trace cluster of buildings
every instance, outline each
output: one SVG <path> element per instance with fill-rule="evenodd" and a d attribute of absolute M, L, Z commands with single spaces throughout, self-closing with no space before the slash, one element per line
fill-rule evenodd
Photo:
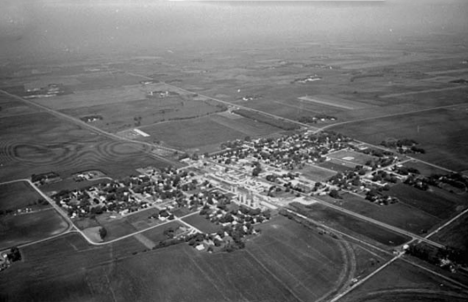
<path fill-rule="evenodd" d="M 315 163 L 325 161 L 327 154 L 334 151 L 349 148 L 349 143 L 351 139 L 341 134 L 330 132 L 323 132 L 317 133 L 307 132 L 303 132 L 274 139 L 270 138 L 267 139 L 263 138 L 250 141 L 245 141 L 238 147 L 233 149 L 229 148 L 222 153 L 211 157 L 220 163 L 237 164 L 241 159 L 250 158 L 280 169 L 292 170 L 297 167 L 309 163 Z"/>

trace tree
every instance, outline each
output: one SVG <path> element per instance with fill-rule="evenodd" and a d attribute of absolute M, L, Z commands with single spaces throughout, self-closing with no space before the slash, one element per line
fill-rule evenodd
<path fill-rule="evenodd" d="M 99 230 L 99 232 L 101 239 L 104 239 L 105 238 L 107 234 L 107 230 L 103 227 L 102 226 Z"/>
<path fill-rule="evenodd" d="M 336 189 L 332 189 L 329 194 L 330 197 L 337 199 L 341 199 L 343 197 L 341 197 Z"/>
<path fill-rule="evenodd" d="M 20 261 L 22 257 L 21 258 L 21 254 L 18 248 L 16 247 L 14 247 L 10 249 L 10 254 L 9 252 L 8 257 L 11 262 Z"/>

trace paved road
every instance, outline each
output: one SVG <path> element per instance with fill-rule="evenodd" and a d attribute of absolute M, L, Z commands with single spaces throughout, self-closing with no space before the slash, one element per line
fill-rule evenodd
<path fill-rule="evenodd" d="M 40 104 L 24 98 L 14 95 L 3 90 L 0 90 L 0 92 L 28 104 L 41 110 L 51 114 L 63 120 L 66 120 L 100 135 L 103 135 L 113 140 L 135 143 L 143 146 L 147 148 L 149 147 L 149 151 L 148 149 L 141 150 L 144 152 L 153 157 L 166 162 L 173 164 L 173 162 L 163 157 L 157 155 L 151 152 L 152 148 L 173 152 L 181 152 L 180 150 L 159 146 L 146 142 L 139 141 L 119 136 L 113 133 L 107 132 L 81 120 L 62 113 Z"/>

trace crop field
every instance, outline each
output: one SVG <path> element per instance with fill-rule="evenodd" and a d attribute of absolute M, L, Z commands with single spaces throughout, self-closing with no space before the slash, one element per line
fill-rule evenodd
<path fill-rule="evenodd" d="M 378 144 L 385 139 L 391 137 L 399 139 L 405 138 L 414 139 L 419 143 L 422 148 L 426 150 L 425 154 L 415 156 L 429 162 L 454 170 L 459 171 L 468 169 L 468 154 L 466 150 L 468 147 L 468 126 L 467 111 L 464 109 L 450 108 L 452 109 L 442 109 L 379 119 L 370 121 L 357 122 L 335 127 L 334 130 L 369 143 Z"/>
<path fill-rule="evenodd" d="M 433 227 L 442 221 L 442 219 L 417 208 L 409 206 L 402 202 L 385 206 L 381 206 L 345 192 L 342 196 L 343 198 L 340 202 L 340 206 L 344 208 L 368 217 L 388 224 L 417 234 L 423 234 L 428 232 Z"/>
<path fill-rule="evenodd" d="M 340 162 L 344 162 L 342 161 L 353 163 L 355 167 L 355 165 L 363 165 L 369 160 L 375 159 L 375 157 L 358 152 L 345 150 L 339 150 L 339 151 L 332 153 L 328 155 L 330 158 L 338 159 Z"/>
<path fill-rule="evenodd" d="M 457 207 L 457 203 L 453 200 L 448 199 L 427 191 L 423 191 L 413 187 L 403 184 L 398 184 L 391 187 L 389 193 L 392 196 L 398 197 L 401 202 L 441 219 L 445 219 L 451 216 L 455 211 Z"/>
<path fill-rule="evenodd" d="M 461 250 L 465 256 L 465 260 L 468 256 L 468 238 L 466 235 L 468 231 L 468 215 L 465 214 L 453 222 L 439 232 L 429 238 L 444 245 L 457 248 Z"/>
<path fill-rule="evenodd" d="M 350 302 L 374 302 L 381 301 L 385 302 L 394 301 L 410 302 L 415 301 L 449 301 L 460 302 L 468 300 L 468 295 L 462 293 L 455 286 L 440 278 L 432 274 L 417 268 L 400 260 L 393 263 L 378 273 L 372 278 L 341 299 L 339 301 Z"/>
<path fill-rule="evenodd" d="M 354 272 L 349 269 L 355 260 L 353 251 L 350 246 L 343 242 L 328 236 L 321 235 L 284 217 L 279 217 L 269 222 L 266 226 L 261 225 L 262 235 L 248 242 L 247 251 L 258 261 L 278 278 L 281 282 L 294 291 L 301 300 L 310 300 L 315 301 L 328 295 L 342 286 L 353 277 Z"/>
<path fill-rule="evenodd" d="M 148 90 L 145 86 L 137 85 L 129 86 L 108 88 L 104 88 L 93 90 L 87 90 L 77 91 L 72 94 L 43 98 L 32 99 L 35 102 L 55 110 L 61 110 L 77 108 L 77 107 L 92 106 L 119 103 L 145 99 Z"/>
<path fill-rule="evenodd" d="M 245 134 L 245 136 L 250 136 L 251 138 L 264 137 L 283 130 L 272 125 L 269 125 L 265 123 L 255 121 L 251 119 L 239 116 L 240 115 L 230 114 L 236 116 L 236 118 L 229 118 L 225 115 L 219 114 L 210 115 L 210 119 L 222 125 Z"/>
<path fill-rule="evenodd" d="M 0 210 L 5 210 L 9 209 L 13 210 L 20 209 L 30 206 L 36 202 L 41 197 L 36 190 L 31 187 L 28 182 L 13 182 L 15 183 L 0 184 Z M 47 205 L 42 205 L 41 208 L 49 207 L 48 203 Z"/>
<path fill-rule="evenodd" d="M 17 116 L 29 114 L 38 112 L 38 110 L 30 106 L 26 105 L 7 95 L 0 92 L 0 118 L 3 118 L 13 116 Z"/>
<path fill-rule="evenodd" d="M 50 237 L 51 236 L 59 234 L 67 229 L 68 225 L 66 221 L 52 208 L 48 208 L 40 211 L 30 213 L 15 215 L 5 215 L 0 218 L 0 250 L 4 248 L 15 246 L 26 243 Z"/>
<path fill-rule="evenodd" d="M 95 115 L 101 116 L 103 120 L 98 120 L 90 123 L 108 132 L 116 132 L 125 129 L 136 127 L 144 128 L 146 126 L 165 121 L 172 120 L 187 119 L 199 117 L 215 113 L 224 110 L 223 106 L 205 101 L 185 100 L 179 97 L 142 99 L 108 104 L 103 104 L 62 110 L 62 112 L 77 118 Z"/>
<path fill-rule="evenodd" d="M 11 268 L 3 272 L 0 276 L 0 300 L 5 301 L 91 301 L 95 299 L 99 301 L 113 301 L 110 291 L 103 293 L 95 289 L 102 284 L 108 285 L 107 272 L 113 271 L 113 265 L 121 259 L 132 256 L 133 253 L 142 252 L 145 248 L 136 239 L 130 238 L 103 246 L 90 246 L 79 234 L 69 234 L 61 237 L 20 249 L 24 260 L 16 263 Z M 104 273 L 100 268 L 105 268 Z"/>
<path fill-rule="evenodd" d="M 309 179 L 314 180 L 312 181 L 320 182 L 324 181 L 328 179 L 336 174 L 336 172 L 316 165 L 306 164 L 303 169 L 297 170 L 297 171 Z"/>
<path fill-rule="evenodd" d="M 331 96 L 313 95 L 315 96 L 305 96 L 298 98 L 302 101 L 315 103 L 322 104 L 328 106 L 340 108 L 349 110 L 365 108 L 367 105 L 362 103 L 344 99 Z"/>
<path fill-rule="evenodd" d="M 74 125 L 62 121 L 46 113 L 25 115 L 22 119 L 11 117 L 0 119 L 0 127 L 3 131 L 0 135 L 0 162 L 3 166 L 0 172 L 0 181 L 5 180 L 24 178 L 29 178 L 31 174 L 36 174 L 54 171 L 66 177 L 74 173 L 87 170 L 100 170 L 111 177 L 121 177 L 134 173 L 134 169 L 151 165 L 156 167 L 168 165 L 166 163 L 153 158 L 143 153 L 146 147 L 133 143 L 111 141 Z"/>
<path fill-rule="evenodd" d="M 209 117 L 204 117 L 195 119 L 179 121 L 174 121 L 148 126 L 142 130 L 151 135 L 151 137 L 176 148 L 186 149 L 193 148 L 200 148 L 202 151 L 204 146 L 220 144 L 228 140 L 240 139 L 246 137 L 245 133 L 240 132 L 217 122 Z M 211 150 L 204 150 L 207 151 L 213 151 L 219 149 L 219 145 L 218 148 Z"/>
<path fill-rule="evenodd" d="M 426 164 L 419 161 L 412 161 L 404 163 L 404 166 L 409 167 L 415 168 L 419 171 L 422 176 L 428 177 L 434 174 L 446 174 L 447 172 L 448 171 L 444 170 L 438 168 L 431 165 Z"/>
<path fill-rule="evenodd" d="M 406 242 L 410 239 L 405 236 L 394 233 L 376 225 L 364 221 L 346 214 L 316 203 L 305 207 L 296 203 L 292 205 L 300 211 L 300 212 L 317 221 L 324 224 L 337 229 L 355 237 L 362 238 L 367 241 L 370 240 L 374 243 L 381 244 L 387 246 L 397 246 Z"/>
<path fill-rule="evenodd" d="M 205 233 L 214 233 L 220 230 L 222 230 L 222 226 L 221 225 L 217 225 L 211 222 L 203 216 L 199 215 L 200 214 L 196 214 L 185 218 L 182 220 L 184 221 Z"/>
<path fill-rule="evenodd" d="M 318 105 L 314 103 L 310 104 L 309 102 L 297 100 L 271 100 L 262 99 L 258 100 L 250 101 L 241 103 L 241 105 L 258 110 L 272 114 L 282 117 L 294 120 L 298 120 L 302 117 L 307 116 L 311 117 L 316 115 L 323 114 L 327 114 L 332 115 L 336 113 L 336 110 L 331 109 L 319 104 Z"/>

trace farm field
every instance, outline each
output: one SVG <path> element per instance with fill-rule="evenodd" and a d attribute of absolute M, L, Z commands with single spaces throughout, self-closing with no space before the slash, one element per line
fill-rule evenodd
<path fill-rule="evenodd" d="M 74 117 L 78 119 L 94 115 L 101 116 L 103 120 L 97 120 L 89 123 L 95 126 L 106 131 L 114 133 L 126 129 L 137 127 L 142 128 L 143 132 L 145 126 L 165 121 L 190 119 L 212 114 L 221 111 L 225 110 L 225 106 L 207 101 L 187 100 L 180 97 L 154 98 L 144 98 L 128 101 L 115 103 L 94 105 L 63 110 L 61 112 Z"/>
<path fill-rule="evenodd" d="M 374 144 L 378 144 L 386 138 L 395 138 L 400 139 L 404 138 L 415 139 L 426 152 L 426 154 L 418 155 L 414 155 L 418 158 L 444 167 L 452 170 L 461 171 L 468 169 L 468 156 L 466 150 L 468 147 L 468 125 L 467 112 L 464 107 L 455 108 L 441 109 L 417 113 L 360 122 L 355 122 L 340 126 L 333 127 L 332 129 L 360 140 Z"/>
<path fill-rule="evenodd" d="M 347 261 L 354 261 L 353 250 L 349 245 L 319 234 L 283 217 L 278 217 L 261 226 L 263 232 L 260 236 L 248 241 L 246 249 L 231 253 L 211 254 L 197 251 L 185 244 L 144 252 L 144 248 L 134 237 L 103 246 L 90 246 L 77 235 L 68 235 L 23 249 L 24 260 L 0 275 L 0 295 L 2 299 L 27 300 L 34 296 L 37 300 L 47 295 L 49 301 L 54 300 L 67 301 L 97 299 L 107 302 L 114 295 L 126 300 L 184 301 L 190 298 L 200 301 L 239 301 L 239 299 L 277 301 L 297 301 L 311 294 L 315 297 L 325 296 L 334 291 L 352 277 L 354 271 L 347 268 Z M 361 252 L 358 255 L 360 269 L 374 255 Z M 170 285 L 179 281 L 185 286 L 176 288 Z M 275 263 L 284 263 L 279 267 L 271 267 Z M 320 271 L 320 274 L 310 274 L 311 271 Z M 155 240 L 150 235 L 145 232 L 145 236 Z M 49 286 L 51 282 L 59 286 Z M 300 286 L 296 283 L 299 279 Z"/>
<path fill-rule="evenodd" d="M 398 246 L 406 242 L 410 239 L 405 236 L 387 230 L 383 228 L 353 217 L 344 213 L 339 212 L 317 203 L 306 206 L 296 203 L 290 204 L 301 213 L 314 220 L 356 237 L 372 243 L 389 247 Z"/>
<path fill-rule="evenodd" d="M 440 223 L 442 219 L 417 208 L 409 206 L 402 202 L 385 206 L 381 206 L 372 203 L 364 199 L 348 193 L 340 195 L 344 198 L 339 200 L 339 206 L 365 216 L 388 224 L 420 235 L 427 233 L 432 228 Z M 328 199 L 329 202 L 336 202 L 338 201 L 326 196 L 320 196 L 319 199 Z"/>
<path fill-rule="evenodd" d="M 456 248 L 461 250 L 464 256 L 468 257 L 468 238 L 466 235 L 468 231 L 468 215 L 464 214 L 463 216 L 434 235 L 430 237 L 430 239 L 445 245 Z"/>
<path fill-rule="evenodd" d="M 22 248 L 23 261 L 15 263 L 11 268 L 3 272 L 0 276 L 0 300 L 5 301 L 91 301 L 95 300 L 104 301 L 113 301 L 111 292 L 107 290 L 103 292 L 99 290 L 101 286 L 106 287 L 109 283 L 105 273 L 113 271 L 113 266 L 134 253 L 142 252 L 145 248 L 135 238 L 129 238 L 104 246 L 90 246 L 79 234 L 68 234 L 61 237 L 46 241 L 35 245 Z"/>
<path fill-rule="evenodd" d="M 403 184 L 398 184 L 391 187 L 389 193 L 392 196 L 399 198 L 401 202 L 441 219 L 445 219 L 449 217 L 454 214 L 458 204 L 452 199 L 442 198 L 442 196 L 427 191 L 423 191 L 413 187 Z"/>
<path fill-rule="evenodd" d="M 457 287 L 434 275 L 413 266 L 401 260 L 398 260 L 381 271 L 365 283 L 349 293 L 340 300 L 347 302 L 355 302 L 400 301 L 404 302 L 419 301 L 449 301 L 460 302 L 468 300 L 467 292 L 462 293 Z"/>
<path fill-rule="evenodd" d="M 67 177 L 77 172 L 89 170 L 100 170 L 110 177 L 122 177 L 134 173 L 134 169 L 151 165 L 157 167 L 167 166 L 166 162 L 161 161 L 143 153 L 147 149 L 141 145 L 134 143 L 112 141 L 74 125 L 63 121 L 46 113 L 24 115 L 21 119 L 14 117 L 0 118 L 0 127 L 2 131 L 0 135 L 0 162 L 3 166 L 0 172 L 0 181 L 5 180 L 24 178 L 29 178 L 31 174 L 37 174 L 54 171 L 60 174 L 62 178 Z"/>
<path fill-rule="evenodd" d="M 34 212 L 16 215 L 5 215 L 0 218 L 0 250 L 6 248 L 35 241 L 59 234 L 66 230 L 69 224 L 52 208 L 47 208 L 42 210 Z"/>
<path fill-rule="evenodd" d="M 33 188 L 26 182 L 21 181 L 5 184 L 0 184 L 0 210 L 11 210 L 22 209 L 26 207 L 30 207 L 36 203 L 42 196 Z M 47 202 L 46 204 L 40 206 L 41 209 L 46 208 L 50 206 Z M 36 208 L 35 206 L 32 207 Z"/>
<path fill-rule="evenodd" d="M 255 121 L 247 121 L 243 118 L 230 120 L 221 116 L 214 116 L 212 117 L 203 117 L 195 119 L 179 121 L 172 121 L 153 125 L 145 127 L 142 130 L 151 135 L 151 137 L 163 143 L 176 148 L 187 149 L 191 149 L 196 148 L 203 152 L 219 150 L 219 145 L 228 140 L 242 139 L 248 136 L 255 137 L 273 133 L 281 130 L 272 126 L 259 123 L 257 128 Z"/>

